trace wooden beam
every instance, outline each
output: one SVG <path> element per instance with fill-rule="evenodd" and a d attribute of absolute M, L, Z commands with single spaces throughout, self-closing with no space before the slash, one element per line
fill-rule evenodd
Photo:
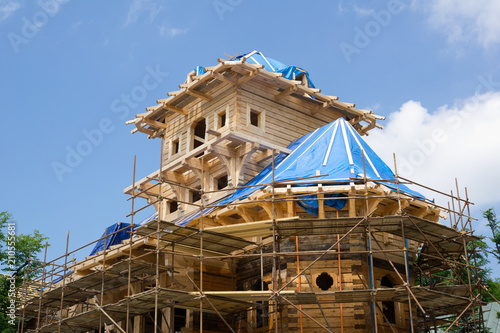
<path fill-rule="evenodd" d="M 237 156 L 239 157 L 252 153 L 261 148 L 260 143 L 254 142 L 252 143 L 247 143 L 242 145 L 237 151 Z"/>
<path fill-rule="evenodd" d="M 188 115 L 189 113 L 188 111 L 183 109 L 176 106 L 171 105 L 167 104 L 164 104 L 163 108 L 164 108 L 170 111 L 178 113 L 184 115 Z"/>
<path fill-rule="evenodd" d="M 318 192 L 317 196 L 318 200 L 318 217 L 319 219 L 323 219 L 326 217 L 325 214 L 325 210 L 324 195 L 323 191 L 322 186 L 321 184 L 318 184 Z"/>
<path fill-rule="evenodd" d="M 256 157 L 256 162 L 259 163 L 263 162 L 264 161 L 273 157 L 273 150 L 267 149 L 265 151 L 259 152 L 257 156 Z M 275 154 L 279 154 L 279 152 Z"/>
<path fill-rule="evenodd" d="M 172 182 L 183 184 L 185 183 L 185 179 L 184 175 L 178 172 L 172 171 L 163 171 L 162 173 L 162 177 Z"/>
<path fill-rule="evenodd" d="M 256 137 L 246 133 L 242 132 L 232 132 L 227 138 L 228 140 L 237 139 L 247 142 L 251 142 L 258 143 L 260 144 L 261 148 L 270 149 L 274 149 L 279 152 L 290 154 L 292 151 L 288 148 L 277 145 L 261 139 L 263 138 L 261 137 Z"/>
<path fill-rule="evenodd" d="M 207 151 L 210 153 L 214 153 L 228 157 L 233 158 L 233 157 L 237 157 L 237 155 L 235 151 L 230 149 L 225 146 L 220 146 L 211 144 L 207 147 Z"/>
<path fill-rule="evenodd" d="M 186 88 L 186 93 L 192 96 L 202 99 L 206 101 L 211 101 L 212 99 L 212 97 L 206 94 L 193 90 L 188 88 L 187 90 Z"/>
<path fill-rule="evenodd" d="M 208 129 L 206 132 L 209 134 L 219 137 L 221 136 L 221 133 L 217 131 L 212 129 Z"/>
<path fill-rule="evenodd" d="M 212 73 L 212 75 L 214 78 L 227 83 L 232 84 L 237 84 L 237 83 L 234 79 L 223 75 L 224 74 L 218 73 Z"/>
<path fill-rule="evenodd" d="M 275 99 L 278 100 L 288 95 L 297 90 L 297 84 L 296 86 L 295 84 L 290 86 L 276 95 L 275 94 Z"/>
<path fill-rule="evenodd" d="M 158 127 L 162 129 L 167 129 L 167 125 L 163 123 L 150 119 L 146 118 L 142 118 L 142 121 L 147 124 L 153 126 Z"/>
<path fill-rule="evenodd" d="M 184 92 L 184 89 L 180 89 L 180 90 L 169 92 L 166 94 L 169 96 L 176 96 Z"/>
<path fill-rule="evenodd" d="M 259 219 L 259 215 L 256 211 L 248 209 L 248 208 L 241 207 L 237 207 L 237 211 L 239 215 L 240 215 L 244 218 L 245 222 L 251 222 L 255 221 Z"/>
<path fill-rule="evenodd" d="M 239 79 L 238 80 L 236 84 L 239 85 L 241 85 L 248 81 L 252 79 L 259 73 L 258 69 L 257 69 L 250 72 Z"/>
<path fill-rule="evenodd" d="M 323 103 L 314 109 L 311 110 L 311 114 L 313 115 L 329 107 L 332 104 L 329 102 L 323 102 Z"/>
<path fill-rule="evenodd" d="M 150 183 L 140 184 L 139 188 L 142 192 L 143 193 L 144 193 L 151 196 L 157 196 L 160 194 L 159 191 L 159 186 L 152 187 L 156 184 L 154 184 Z"/>
<path fill-rule="evenodd" d="M 352 199 L 348 199 L 348 211 L 349 217 L 356 217 L 356 199 L 350 198 Z M 355 196 L 356 192 L 355 190 L 351 189 L 349 192 L 349 196 L 351 197 Z"/>
<path fill-rule="evenodd" d="M 365 120 L 366 117 L 364 113 L 363 115 L 358 116 L 353 118 L 349 120 L 349 123 L 354 126 L 356 124 L 357 124 L 362 121 Z"/>
<path fill-rule="evenodd" d="M 139 120 L 134 123 L 137 129 L 137 130 L 141 132 L 149 135 L 153 135 L 154 133 L 154 131 L 144 128 L 144 127 L 141 121 Z"/>
<path fill-rule="evenodd" d="M 370 123 L 370 124 L 363 127 L 362 127 L 361 131 L 364 135 L 365 134 L 370 130 L 374 128 L 376 123 L 374 121 Z"/>

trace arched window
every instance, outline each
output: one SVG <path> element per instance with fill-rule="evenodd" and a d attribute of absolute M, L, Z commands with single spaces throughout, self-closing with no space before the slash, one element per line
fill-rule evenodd
<path fill-rule="evenodd" d="M 395 305 L 393 301 L 382 301 L 382 309 L 383 313 L 389 322 L 390 323 L 395 324 L 396 322 Z M 381 278 L 381 287 L 393 288 L 393 284 L 390 277 L 387 275 Z"/>
<path fill-rule="evenodd" d="M 192 134 L 193 142 L 192 140 L 193 146 L 192 144 L 193 149 L 195 149 L 205 143 L 206 123 L 206 119 L 200 119 L 195 125 L 194 123 Z"/>

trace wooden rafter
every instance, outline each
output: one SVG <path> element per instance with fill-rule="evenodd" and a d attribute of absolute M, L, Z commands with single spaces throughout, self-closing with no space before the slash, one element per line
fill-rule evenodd
<path fill-rule="evenodd" d="M 290 86 L 284 90 L 278 93 L 275 97 L 276 100 L 278 100 L 286 96 L 287 96 L 297 90 L 297 85 L 295 84 Z"/>
<path fill-rule="evenodd" d="M 250 72 L 239 79 L 238 80 L 236 83 L 237 85 L 241 85 L 257 76 L 257 74 L 260 72 L 258 71 L 260 70 L 256 69 L 252 71 L 250 71 Z"/>
<path fill-rule="evenodd" d="M 168 104 L 164 104 L 163 107 L 164 108 L 170 111 L 178 113 L 183 115 L 187 115 L 190 113 L 187 110 L 180 108 L 179 107 Z"/>
<path fill-rule="evenodd" d="M 187 88 L 186 90 L 185 88 L 186 93 L 192 96 L 202 99 L 206 101 L 211 101 L 212 99 L 212 97 L 206 94 L 196 91 L 192 89 Z"/>

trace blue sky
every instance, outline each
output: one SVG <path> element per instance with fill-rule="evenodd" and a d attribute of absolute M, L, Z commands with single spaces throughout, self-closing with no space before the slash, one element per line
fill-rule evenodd
<path fill-rule="evenodd" d="M 473 213 L 480 220 L 476 230 L 487 233 L 480 216 L 483 209 L 500 206 L 496 190 L 498 183 L 494 173 L 500 168 L 498 118 L 500 79 L 499 53 L 500 35 L 500 5 L 495 0 L 464 1 L 431 0 L 371 1 L 260 1 L 238 0 L 182 1 L 130 0 L 125 1 L 17 0 L 0 0 L 0 47 L 2 60 L 0 64 L 1 112 L 4 124 L 0 135 L 1 177 L 4 187 L 0 194 L 1 209 L 13 213 L 20 232 L 29 233 L 35 228 L 51 238 L 50 258 L 64 251 L 66 232 L 70 229 L 70 248 L 75 248 L 100 236 L 106 226 L 119 221 L 129 222 L 130 203 L 121 191 L 132 182 L 133 155 L 137 155 L 137 177 L 141 178 L 159 167 L 159 140 L 149 140 L 142 134 L 132 135 L 125 122 L 183 83 L 187 73 L 196 67 L 215 65 L 217 58 L 257 50 L 284 63 L 307 68 L 316 86 L 326 93 L 389 118 L 382 123 L 387 129 L 372 134 L 366 140 L 390 164 L 393 151 L 404 164 L 405 175 L 447 192 L 454 187 L 454 177 L 458 178 L 461 186 L 468 186 L 471 200 L 475 202 Z M 85 156 L 75 157 L 73 151 L 83 151 Z"/>

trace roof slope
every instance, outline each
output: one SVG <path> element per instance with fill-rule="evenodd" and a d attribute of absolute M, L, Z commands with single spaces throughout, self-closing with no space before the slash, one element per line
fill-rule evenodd
<path fill-rule="evenodd" d="M 321 89 L 316 88 L 312 82 L 307 71 L 299 67 L 286 65 L 278 61 L 264 56 L 261 52 L 254 51 L 234 57 L 230 60 L 218 59 L 218 65 L 206 67 L 198 66 L 188 74 L 184 83 L 179 86 L 180 90 L 168 92 L 168 98 L 157 99 L 157 105 L 145 108 L 147 112 L 138 114 L 132 119 L 125 123 L 137 126 L 131 133 L 141 132 L 147 134 L 151 138 L 160 138 L 165 132 L 165 121 L 167 116 L 175 113 L 185 116 L 189 115 L 195 102 L 210 103 L 215 87 L 222 84 L 226 85 L 239 86 L 251 80 L 255 80 L 266 83 L 277 99 L 289 96 L 303 100 L 320 110 L 333 110 L 340 113 L 352 122 L 358 132 L 363 135 L 374 128 L 384 128 L 376 121 L 385 119 L 385 117 L 377 115 L 371 111 L 356 108 L 354 104 L 340 101 L 338 97 L 321 93 Z"/>
<path fill-rule="evenodd" d="M 241 55 L 236 56 L 235 59 L 236 60 L 246 59 L 247 62 L 256 64 L 263 65 L 265 70 L 272 72 L 278 73 L 282 73 L 284 78 L 291 80 L 295 80 L 299 75 L 304 74 L 306 75 L 308 83 L 308 87 L 315 88 L 315 87 L 311 80 L 307 71 L 299 67 L 295 66 L 289 66 L 271 58 L 266 57 L 262 52 L 254 51 Z"/>
<path fill-rule="evenodd" d="M 340 118 L 335 121 L 320 128 L 292 142 L 288 147 L 292 152 L 287 155 L 282 153 L 274 159 L 274 182 L 285 182 L 297 186 L 303 186 L 319 184 L 347 184 L 353 179 L 364 179 L 364 169 L 368 180 L 383 184 L 395 192 L 397 187 L 389 180 L 394 178 L 393 172 L 369 146 L 345 119 Z M 265 187 L 273 180 L 272 163 L 269 163 L 262 171 L 244 186 L 248 186 L 237 190 L 232 194 L 219 201 L 215 206 L 224 206 L 237 200 L 245 198 L 256 191 Z M 402 183 L 398 185 L 401 192 L 420 199 L 426 199 L 420 194 L 410 189 Z M 311 200 L 302 206 L 309 212 L 316 215 L 317 200 Z M 199 216 L 199 212 L 180 218 L 176 223 L 185 224 Z M 343 208 L 343 203 L 333 199 L 324 203 L 339 209 Z M 205 215 L 216 208 L 211 208 L 204 211 Z"/>

